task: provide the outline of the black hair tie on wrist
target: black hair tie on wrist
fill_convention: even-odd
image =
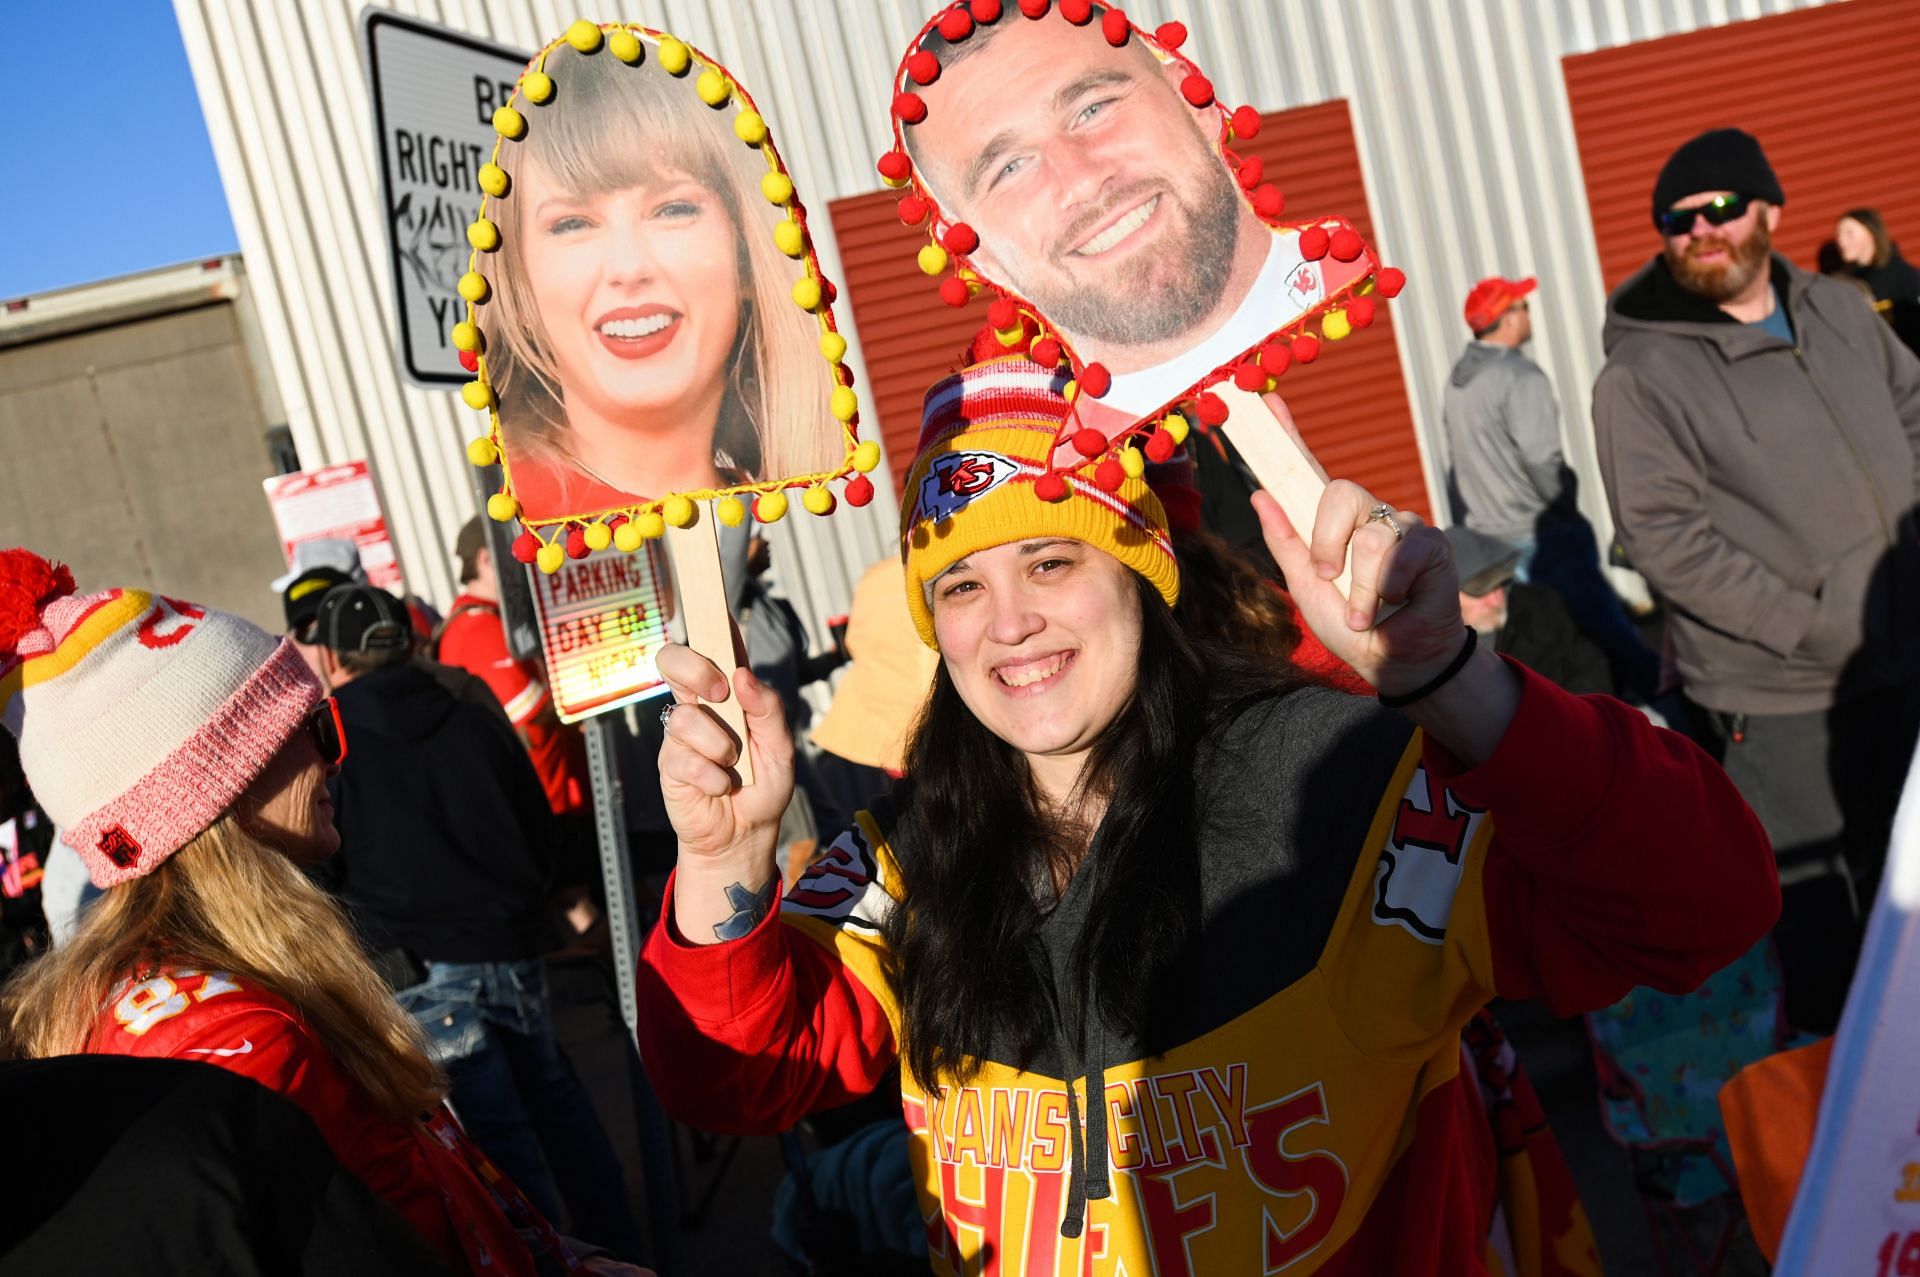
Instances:
[[[1457,675],[1469,661],[1477,647],[1477,633],[1472,627],[1464,627],[1466,632],[1466,641],[1458,654],[1441,672],[1427,683],[1411,692],[1392,696],[1379,693],[1378,700],[1383,707],[1396,709],[1410,705],[1427,697],[1438,690]]]

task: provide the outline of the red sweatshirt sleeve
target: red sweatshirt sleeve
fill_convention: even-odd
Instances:
[[[1470,771],[1429,738],[1423,764],[1457,799],[1493,813],[1495,829],[1482,885],[1495,988],[1505,998],[1541,998],[1558,1014],[1573,1014],[1611,1004],[1639,984],[1675,993],[1689,991],[1761,939],[1779,916],[1780,892],[1771,846],[1758,820],[1718,765],[1684,736],[1652,725],[1643,715],[1609,696],[1574,696],[1514,662],[1526,682],[1519,711],[1493,757]]]
[[[690,944],[679,935],[673,919],[673,881],[668,883],[662,917],[643,948],[638,969],[638,1043],[649,1077],[672,1116],[700,1128],[723,1133],[759,1134],[783,1131],[811,1111],[847,1102],[870,1091],[897,1059],[892,1003],[883,975],[885,952],[876,927],[889,903],[878,862],[885,852],[864,816],[788,893],[780,908],[742,939],[705,946]]]

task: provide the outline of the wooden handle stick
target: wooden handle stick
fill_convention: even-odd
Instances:
[[[665,539],[674,580],[677,605],[684,620],[687,646],[711,661],[727,678],[730,691],[726,701],[705,703],[736,736],[742,749],[734,769],[743,787],[754,783],[744,711],[732,689],[733,672],[742,665],[736,652],[714,520],[709,506],[695,502],[696,517],[686,528],[667,527]]]

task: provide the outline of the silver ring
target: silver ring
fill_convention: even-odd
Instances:
[[[1391,507],[1384,503],[1378,503],[1371,509],[1366,522],[1384,522],[1399,542],[1404,538],[1405,530],[1397,520]]]
[[[679,702],[669,701],[661,711],[659,717],[659,722],[663,732],[667,729],[670,716],[679,706]]]

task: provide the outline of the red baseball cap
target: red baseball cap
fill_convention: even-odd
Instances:
[[[1508,308],[1534,291],[1538,282],[1533,276],[1520,280],[1511,280],[1499,277],[1489,277],[1476,284],[1468,295],[1463,310],[1464,321],[1476,333],[1492,326]]]

